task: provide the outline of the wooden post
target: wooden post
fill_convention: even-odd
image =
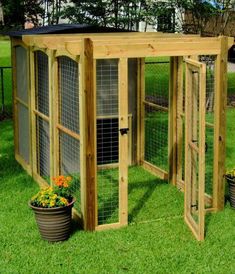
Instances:
[[[176,57],[171,57],[170,60],[170,72],[169,93],[169,103],[168,136],[168,157],[169,175],[168,179],[170,184],[176,185],[177,165],[177,89],[178,67],[178,58]]]
[[[57,176],[61,174],[60,165],[60,146],[59,129],[56,127],[59,123],[59,114],[60,104],[59,95],[60,97],[59,90],[59,77],[58,72],[59,74],[58,65],[58,58],[54,57],[56,56],[56,51],[53,56],[52,66],[53,80],[53,106],[53,132],[54,136],[53,140],[54,154],[53,152],[54,158],[54,176]]]
[[[183,132],[183,126],[184,128],[183,122],[184,118],[183,99],[183,95],[184,97],[183,90],[183,57],[178,57],[177,68],[178,66],[177,79],[177,126],[176,124],[177,130],[177,166],[176,170],[177,176],[177,185],[182,183],[183,179],[183,156],[182,158],[183,152],[183,137],[184,139]]]
[[[54,106],[55,108],[54,99],[54,90],[55,92],[56,88],[54,88],[54,62],[54,52],[53,50],[49,50],[48,55],[48,77],[49,85],[48,89],[49,95],[49,130],[50,150],[50,184],[52,184],[52,179],[54,176],[55,175],[54,170],[54,129],[55,124],[54,117]]]
[[[227,65],[228,43],[228,37],[220,37],[221,45],[221,53],[217,56],[216,60],[215,75],[215,121],[214,144],[214,170],[213,193],[213,208],[216,210],[222,210],[224,207],[224,185],[225,163],[226,148],[225,146],[226,124],[226,117],[227,95]]]
[[[127,225],[128,221],[128,132],[123,134],[122,133],[121,129],[128,129],[128,65],[127,58],[120,58],[119,61],[118,73],[119,75],[119,116],[119,130],[120,128],[119,135],[119,221],[121,225]]]
[[[83,73],[84,81],[83,91],[85,97],[83,101],[85,105],[84,106],[84,123],[82,128],[84,136],[83,143],[84,148],[85,152],[85,163],[83,163],[83,168],[85,168],[85,179],[83,191],[85,191],[84,208],[84,226],[85,230],[94,230],[96,226],[97,199],[96,176],[96,107],[95,103],[96,99],[96,95],[94,83],[94,69],[93,50],[93,46],[92,41],[88,38],[84,38],[84,44],[83,69],[84,69]]]
[[[144,153],[145,139],[145,134],[144,136],[145,128],[144,122],[145,118],[145,108],[144,104],[145,96],[145,58],[139,58],[138,61],[138,70],[137,74],[138,79],[137,96],[137,164],[142,165],[144,160],[144,156],[145,152]]]

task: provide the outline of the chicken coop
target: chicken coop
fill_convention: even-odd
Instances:
[[[204,239],[205,213],[223,209],[224,203],[225,144],[225,125],[227,56],[228,50],[233,45],[233,39],[226,37],[201,37],[193,35],[154,33],[123,32],[107,28],[71,25],[61,25],[11,33],[12,49],[14,108],[15,158],[31,176],[42,186],[50,184],[52,177],[59,175],[68,175],[74,178],[74,194],[77,199],[76,210],[82,221],[85,230],[100,230],[110,228],[119,228],[128,224],[128,171],[129,167],[140,167],[184,191],[184,216],[186,222],[198,240]],[[166,65],[166,71],[160,70],[148,74],[148,69],[157,59]]]

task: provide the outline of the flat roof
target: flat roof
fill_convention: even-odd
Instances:
[[[127,32],[127,30],[114,28],[110,27],[103,27],[91,25],[83,24],[56,24],[58,25],[53,25],[38,27],[37,28],[25,29],[15,31],[11,31],[6,34],[9,35],[9,36],[19,38],[23,36],[24,35],[31,35],[50,34],[69,34],[90,33],[107,33],[112,32],[110,33],[121,32]]]

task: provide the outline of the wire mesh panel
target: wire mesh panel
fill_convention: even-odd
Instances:
[[[80,157],[79,114],[79,96],[78,67],[78,63],[66,56],[58,57],[58,65],[59,103],[58,108],[59,118],[57,127],[59,136],[59,173],[62,175],[70,175],[73,179],[73,194],[77,199],[75,206],[76,210],[80,210]]]
[[[199,57],[200,62],[204,63],[206,66],[206,101],[205,105],[206,111],[206,173],[205,178],[206,186],[205,184],[206,189],[206,193],[210,194],[211,196],[213,193],[213,172],[214,168],[213,164],[214,156],[214,119],[215,97],[215,61],[216,57],[214,56],[209,55],[205,55]]]
[[[28,68],[27,61],[28,63],[27,54],[27,50],[24,48],[20,46],[16,46],[18,47],[15,47],[16,61],[16,85],[17,87],[16,92],[16,96],[25,103],[28,104]]]
[[[29,117],[28,108],[23,105],[19,103],[17,104],[18,114],[18,152],[21,157],[28,163],[29,163],[29,146],[30,142],[29,137]]]
[[[118,131],[119,127],[118,116],[118,60],[97,60],[96,74],[97,92],[97,154],[98,174],[97,178],[98,198],[98,225],[118,222],[119,218],[118,212],[119,194],[118,149],[119,151],[118,140]],[[106,164],[105,170],[98,166]],[[109,169],[107,165],[107,164],[109,164]]]
[[[30,142],[29,121],[28,98],[28,64],[27,53],[26,49],[20,46],[15,47],[16,61],[16,102],[17,100],[16,107],[17,111],[16,112],[18,116],[17,126],[18,130],[17,134],[18,136],[18,154],[25,160],[27,164],[29,164]]]
[[[44,177],[44,179],[49,180],[50,176],[50,147],[49,124],[49,84],[48,61],[48,56],[44,53],[40,51],[35,51],[35,76],[36,90],[35,103],[36,113],[35,111],[36,117],[36,130],[37,164],[38,172],[40,176]]]
[[[41,117],[37,116],[36,124],[37,140],[37,162],[38,172],[44,179],[49,180],[50,178],[50,146],[49,127],[49,123],[43,119]]]
[[[150,61],[146,60],[145,67],[146,71],[145,80],[145,125],[145,147],[144,160],[154,165],[167,172],[168,172],[168,113],[169,71],[169,57],[163,57],[161,58],[156,58]]]

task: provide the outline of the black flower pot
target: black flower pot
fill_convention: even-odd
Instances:
[[[229,189],[230,203],[231,207],[235,209],[235,182],[234,178],[233,180],[228,177],[226,177],[228,184]]]
[[[29,201],[29,205],[35,213],[35,217],[42,239],[52,242],[63,241],[68,239],[71,233],[72,215],[72,208],[74,204],[75,200],[74,198],[71,203],[64,207],[48,208],[43,208],[32,206],[30,202]]]

